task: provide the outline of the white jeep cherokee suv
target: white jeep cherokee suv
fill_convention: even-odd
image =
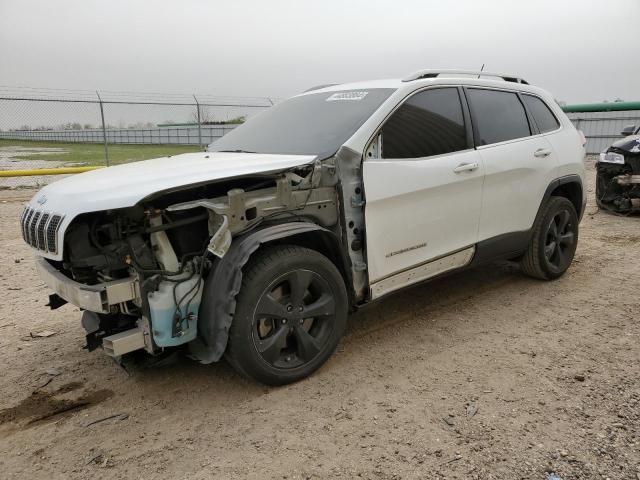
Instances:
[[[326,361],[338,344],[350,311],[392,292],[431,278],[497,259],[519,259],[524,273],[546,281],[561,276],[571,264],[578,240],[578,225],[585,206],[583,139],[548,93],[516,77],[475,72],[424,70],[401,79],[317,87],[268,109],[209,146],[208,150],[103,169],[60,180],[42,189],[28,204],[21,218],[24,239],[33,247],[40,276],[54,292],[48,304],[54,309],[68,302],[80,307],[89,350],[99,347],[116,358],[140,348],[154,355],[188,343],[190,356],[206,364],[226,357],[239,373],[267,384],[285,384],[309,375]]]

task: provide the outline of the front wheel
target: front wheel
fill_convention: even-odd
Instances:
[[[571,264],[576,250],[578,238],[578,217],[574,205],[565,197],[551,197],[544,210],[536,222],[528,249],[521,261],[522,270],[528,275],[543,280],[551,280],[562,276]]]
[[[236,310],[229,334],[229,342],[226,356],[230,364],[241,374],[268,385],[281,385],[297,381],[311,374],[323,364],[334,351],[345,329],[348,310],[348,302],[345,284],[340,273],[331,261],[316,251],[296,246],[276,246],[257,253],[244,270],[242,286],[238,295]]]

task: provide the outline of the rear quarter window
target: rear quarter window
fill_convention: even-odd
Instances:
[[[523,94],[522,97],[537,126],[541,133],[546,133],[558,129],[560,125],[557,119],[548,106],[539,98],[531,95]]]
[[[524,108],[516,93],[496,90],[469,88],[467,92],[473,120],[477,145],[487,145],[530,136],[531,132],[526,113]]]

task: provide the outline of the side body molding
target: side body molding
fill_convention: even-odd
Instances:
[[[263,244],[279,239],[313,231],[322,231],[333,235],[330,231],[314,223],[297,221],[270,226],[250,233],[234,240],[223,258],[217,260],[205,283],[199,315],[198,330],[198,337],[189,344],[191,356],[205,365],[220,360],[226,348],[230,328],[236,308],[236,296],[239,292],[242,282],[242,268],[248,261],[251,255]]]

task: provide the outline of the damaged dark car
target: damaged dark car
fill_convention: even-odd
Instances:
[[[599,207],[616,213],[627,214],[640,212],[640,126],[631,125],[624,128],[622,132],[623,138],[613,143],[605,152],[601,153],[597,164],[596,191],[596,199]]]

